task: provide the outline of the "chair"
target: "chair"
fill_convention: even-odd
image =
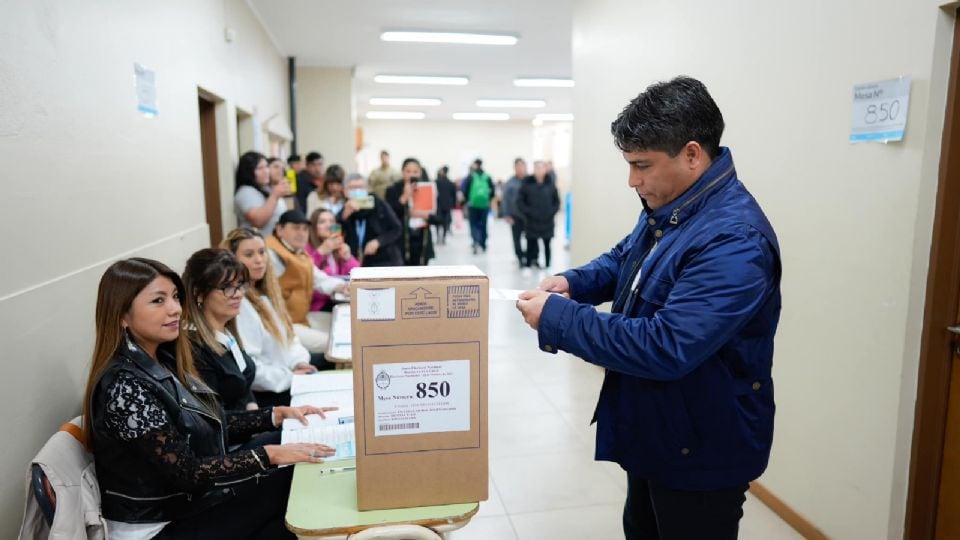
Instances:
[[[443,540],[443,537],[436,532],[428,528],[418,525],[404,524],[402,525],[395,525],[369,528],[354,534],[348,535],[348,540]]]
[[[64,424],[47,442],[31,462],[26,472],[26,503],[19,535],[19,540],[35,540],[48,537],[68,540],[103,540],[106,535],[106,524],[100,512],[100,496],[93,459],[84,446],[79,416],[71,422]]]
[[[39,464],[33,463],[31,466],[31,485],[32,491],[41,512],[48,526],[52,525],[56,507],[56,495],[54,490],[43,470]]]

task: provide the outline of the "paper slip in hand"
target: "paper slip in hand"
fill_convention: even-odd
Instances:
[[[517,289],[497,289],[491,288],[489,291],[490,300],[505,300],[513,302],[517,302],[519,295],[524,291]]]

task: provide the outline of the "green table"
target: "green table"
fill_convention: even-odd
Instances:
[[[349,535],[372,527],[402,524],[417,524],[442,534],[465,526],[477,511],[480,503],[471,503],[384,510],[358,511],[356,500],[356,474],[354,469],[323,474],[321,470],[355,466],[355,459],[320,464],[296,464],[294,472],[286,516],[287,527],[301,538],[346,539]]]

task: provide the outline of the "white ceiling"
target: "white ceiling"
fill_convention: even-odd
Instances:
[[[357,114],[360,119],[368,110],[415,110],[425,112],[428,120],[449,120],[453,112],[510,112],[512,119],[531,119],[537,112],[572,113],[572,88],[517,88],[511,83],[515,77],[571,77],[572,0],[553,0],[549,2],[524,0],[247,0],[284,56],[295,56],[299,66],[323,66],[354,67]],[[515,46],[489,46],[382,42],[378,36],[386,29],[485,32],[517,35],[520,39]],[[462,75],[470,77],[470,84],[461,87],[382,84],[373,82],[373,75],[379,74]],[[545,99],[547,107],[536,109],[496,109],[475,107],[475,100],[488,98]],[[444,104],[434,107],[397,107],[371,106],[368,102],[370,97],[439,97]]]

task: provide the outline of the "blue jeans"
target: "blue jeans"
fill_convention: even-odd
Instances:
[[[487,217],[489,213],[489,208],[480,208],[468,207],[468,215],[471,231],[471,235],[474,244],[479,246],[482,249],[486,250],[487,230]]]

